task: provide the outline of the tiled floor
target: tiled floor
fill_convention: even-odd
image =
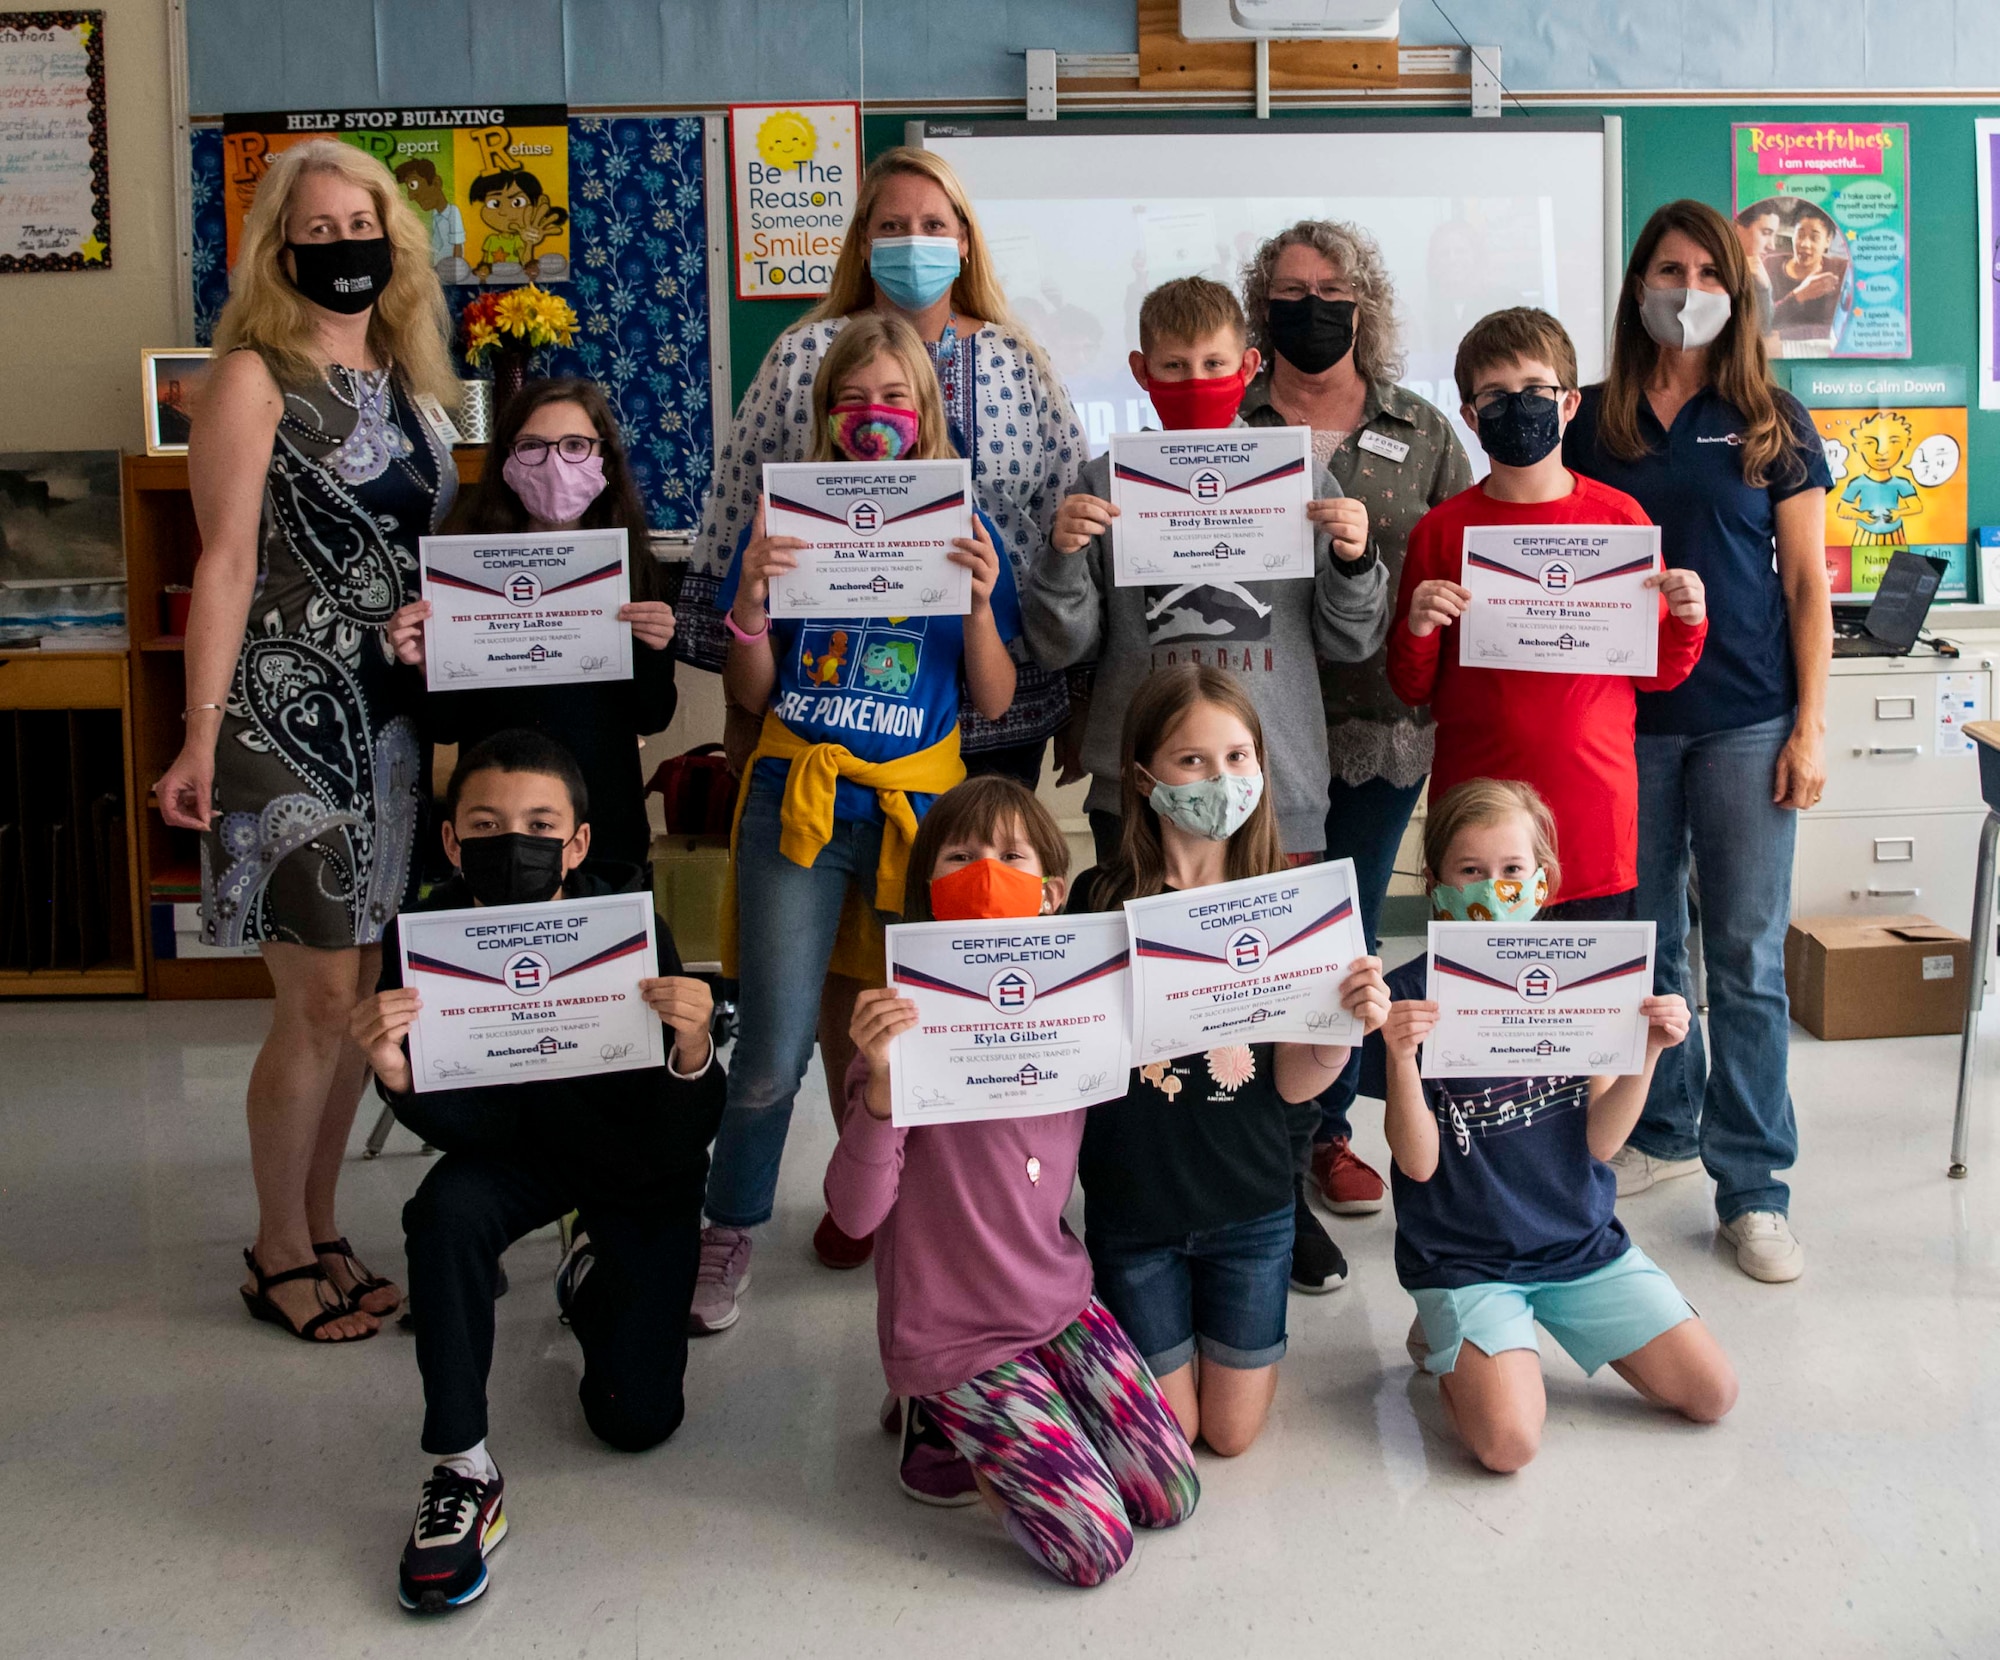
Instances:
[[[1900,1656],[2000,1654],[2000,1592],[1989,1552],[2000,1537],[2000,1240],[2000,1019],[1993,1030],[1971,1181],[1943,1178],[1956,1045],[1947,1038],[1822,1046],[1796,1033],[1792,1073],[1805,1140],[1793,1211],[1810,1267],[1792,1288],[1754,1286],[1713,1249],[1704,1182],[1679,1181],[1627,1206],[1627,1223],[1713,1324],[1743,1376],[1741,1407],[1709,1431],[1661,1418],[1605,1374],[1592,1384],[1552,1351],[1549,1424],[1540,1460],[1514,1479],[1481,1474],[1442,1431],[1434,1386],[1413,1376],[1401,1350],[1411,1305],[1392,1277],[1388,1216],[1338,1225],[1354,1276],[1331,1298],[1298,1299],[1275,1419],[1263,1442],[1234,1464],[1204,1457],[1201,1509],[1179,1531],[1147,1537],[1123,1576],[1096,1592],[1069,1592],[1037,1573],[980,1511],[926,1511],[898,1495],[880,1431],[871,1276],[828,1274],[807,1253],[831,1126],[817,1085],[801,1100],[780,1201],[738,1329],[695,1346],[686,1426],[655,1454],[624,1458],[591,1441],[573,1399],[577,1359],[548,1294],[554,1239],[531,1237],[512,1253],[493,1383],[493,1446],[507,1473],[512,1530],[481,1603],[421,1626],[395,1607],[393,1567],[422,1479],[416,1374],[406,1335],[320,1353],[246,1320],[233,1288],[253,1221],[239,1103],[264,1011],[260,1004],[0,1007],[0,1656],[195,1656],[1142,1655]],[[379,1267],[400,1266],[399,1207],[426,1167],[401,1131],[383,1160],[350,1170],[344,1226]],[[1379,1113],[1362,1112],[1362,1151],[1382,1157]]]

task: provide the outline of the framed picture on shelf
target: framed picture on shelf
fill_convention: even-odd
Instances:
[[[192,401],[212,356],[209,348],[142,348],[142,393],[147,455],[186,454],[190,434]]]

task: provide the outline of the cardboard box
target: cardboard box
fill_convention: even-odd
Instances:
[[[1960,1033],[1973,957],[1969,940],[1920,916],[1795,918],[1787,932],[1784,968],[1793,1018],[1822,1040]]]
[[[729,864],[729,837],[655,835],[652,847],[656,907],[672,929],[681,958],[692,972],[714,971],[693,966],[715,964],[720,956],[720,907]]]

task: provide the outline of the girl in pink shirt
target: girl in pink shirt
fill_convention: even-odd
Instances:
[[[1190,1449],[1149,1370],[1109,1312],[1093,1297],[1090,1259],[1061,1216],[1074,1180],[1085,1115],[1081,1110],[1035,1118],[896,1129],[889,1123],[891,1042],[917,1022],[916,1005],[886,988],[859,997],[851,1027],[858,1053],[847,1077],[848,1113],[824,1184],[829,1213],[848,1235],[875,1235],[879,1345],[890,1388],[903,1399],[902,1486],[914,1497],[933,1504],[969,1503],[981,1495],[1028,1554],[1065,1582],[1090,1587],[1113,1575],[1131,1555],[1133,1526],[1169,1528],[1192,1514],[1200,1490]],[[911,853],[905,921],[1045,915],[1061,909],[1069,864],[1065,840],[1045,808],[1016,781],[981,775],[940,796],[923,821]]]

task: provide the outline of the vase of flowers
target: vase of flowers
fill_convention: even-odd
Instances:
[[[495,417],[529,377],[532,355],[538,349],[572,344],[577,326],[577,315],[566,300],[532,283],[524,286],[483,292],[463,310],[461,324],[464,358],[473,367],[490,369],[493,385],[492,412]]]

